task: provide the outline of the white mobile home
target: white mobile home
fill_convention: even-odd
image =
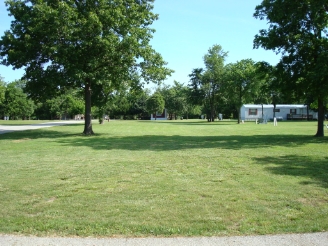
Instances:
[[[272,104],[267,105],[265,104],[246,104],[241,107],[240,112],[241,120],[247,121],[260,119],[262,118],[266,120],[273,120],[274,111],[273,113],[274,107]],[[307,106],[302,104],[292,104],[288,105],[284,104],[277,104],[275,110],[275,117],[279,120],[307,120]],[[317,113],[311,110],[308,110],[310,120],[311,119],[317,119]]]

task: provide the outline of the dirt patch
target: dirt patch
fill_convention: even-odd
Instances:
[[[54,197],[52,197],[46,201],[48,202],[46,203],[52,203],[53,202],[58,198]]]

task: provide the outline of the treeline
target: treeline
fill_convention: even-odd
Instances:
[[[240,107],[244,104],[269,104],[302,103],[314,106],[313,99],[306,96],[300,97],[285,88],[284,78],[276,67],[264,62],[256,62],[251,59],[242,60],[235,63],[224,64],[228,54],[220,45],[213,45],[204,56],[204,68],[196,68],[191,71],[188,83],[183,83],[176,81],[171,85],[161,84],[153,91],[143,87],[140,82],[125,87],[123,82],[119,90],[92,90],[92,117],[100,119],[106,115],[113,119],[150,119],[150,113],[161,112],[165,107],[170,120],[196,118],[200,118],[202,114],[209,121],[214,121],[220,112],[224,118],[239,119]],[[26,83],[22,80],[6,83],[1,77],[0,88],[0,116],[12,119],[40,119],[44,120],[63,119],[74,119],[78,115],[84,115],[84,88],[78,89],[62,90],[48,98],[44,97],[30,99],[28,94],[25,90]]]
[[[167,107],[170,113],[171,118],[175,118],[190,115],[194,118],[201,114],[201,110],[198,106],[192,107],[188,103],[187,93],[188,88],[182,84],[175,82],[173,86],[159,86],[154,94],[150,89],[144,89],[140,86],[133,88],[124,88],[105,94],[101,92],[98,94],[94,93],[92,99],[93,99],[92,114],[92,118],[101,118],[106,115],[113,119],[149,119],[153,109],[156,111],[156,101],[151,100],[157,100],[156,95],[163,99],[162,108]],[[56,96],[46,99],[36,100],[30,99],[28,93],[24,91],[26,83],[22,80],[18,80],[10,83],[5,83],[4,78],[0,78],[0,118],[4,119],[8,117],[12,120],[23,119],[38,119],[43,120],[66,119],[76,119],[75,115],[84,115],[84,106],[83,89],[79,90],[70,90],[64,91]]]
[[[1,119],[9,119],[16,120],[20,119],[24,120],[31,119],[46,119],[50,120],[54,119],[73,118],[74,115],[83,113],[84,105],[83,99],[81,99],[81,93],[72,90],[64,93],[53,98],[50,98],[42,102],[35,101],[29,98],[29,95],[25,91],[26,84],[24,80],[19,80],[9,83],[5,83],[3,78],[0,77],[0,111]]]

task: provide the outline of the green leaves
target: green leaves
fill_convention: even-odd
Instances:
[[[23,83],[21,82],[23,81],[14,81],[16,82],[9,83],[6,87],[4,93],[3,103],[1,108],[0,109],[1,113],[6,116],[10,116],[10,119],[16,119],[20,118],[25,119],[29,117],[33,114],[35,106],[32,100],[28,99],[26,94],[24,93],[22,88],[21,87]],[[1,106],[1,100],[0,102],[0,106]]]
[[[96,87],[96,91],[119,90],[124,83],[133,82],[138,75],[139,83],[148,82],[160,82],[170,75],[173,71],[165,67],[166,63],[161,56],[148,44],[154,31],[149,26],[159,17],[152,12],[153,6],[153,0],[144,0],[140,1],[130,0],[100,0],[96,1],[52,0],[7,0],[8,11],[14,18],[11,28],[0,40],[0,54],[2,58],[1,62],[5,65],[11,65],[15,68],[26,67],[26,73],[24,77],[28,82],[27,89],[34,98],[54,96],[64,88],[84,88],[90,92]],[[87,104],[88,112],[84,115],[90,115],[91,105]],[[90,102],[91,93],[87,93],[86,101]],[[91,121],[87,124],[91,127]]]
[[[203,57],[206,69],[194,69],[191,75],[189,75],[191,84],[189,84],[190,90],[190,95],[191,99],[194,104],[199,104],[203,105],[209,120],[214,121],[214,120],[219,102],[223,97],[222,90],[224,81],[225,65],[224,63],[228,53],[224,51],[220,45],[213,45]]]
[[[159,93],[157,92],[148,98],[148,99],[146,103],[146,107],[149,113],[151,113],[155,115],[155,119],[157,113],[162,113],[165,107],[165,102],[163,96]]]
[[[92,83],[108,79],[110,77],[120,80],[127,80],[130,68],[140,69],[140,75],[147,81],[159,81],[171,74],[172,70],[164,68],[166,64],[160,55],[153,50],[149,44],[154,29],[149,28],[153,21],[157,19],[157,15],[151,12],[153,1],[141,1],[137,2],[133,0],[122,1],[118,0],[100,0],[96,2],[84,1],[53,1],[49,0],[39,1],[7,0],[8,11],[15,19],[12,24],[11,30],[7,32],[0,42],[1,48],[2,62],[6,65],[14,65],[16,69],[26,66],[26,78],[32,80],[36,78],[44,80],[54,72],[65,74],[65,81],[69,80],[72,86],[81,86],[81,80],[91,79]],[[34,73],[38,70],[43,72]]]
[[[257,69],[254,61],[250,59],[245,59],[235,63],[227,65],[226,70],[226,86],[229,93],[229,101],[235,106],[238,111],[242,104],[249,103],[254,103],[254,101],[257,97],[259,93],[260,82],[261,82],[259,78]]]
[[[2,77],[0,75],[0,108],[1,106],[1,105],[5,98],[5,94],[6,86],[5,82],[4,82]]]
[[[287,75],[286,83],[290,84],[291,92],[295,92],[299,98],[316,97],[322,108],[319,109],[318,131],[323,137],[323,115],[324,111],[323,106],[323,101],[328,95],[328,63],[327,59],[328,51],[328,42],[327,35],[328,21],[327,2],[322,0],[300,0],[296,1],[290,0],[264,0],[261,4],[256,7],[254,17],[262,20],[266,18],[271,26],[266,30],[260,30],[259,34],[255,36],[254,43],[255,48],[261,47],[282,53],[282,58],[277,67]]]

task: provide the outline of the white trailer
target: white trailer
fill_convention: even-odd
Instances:
[[[271,104],[245,104],[240,108],[240,112],[241,120],[248,121],[255,121],[261,119],[269,121],[269,120],[273,120],[274,110],[274,106]],[[306,120],[308,116],[307,115],[307,106],[302,104],[277,104],[275,108],[275,115],[276,119],[281,120]],[[317,119],[317,113],[311,110],[308,110],[310,119]]]

